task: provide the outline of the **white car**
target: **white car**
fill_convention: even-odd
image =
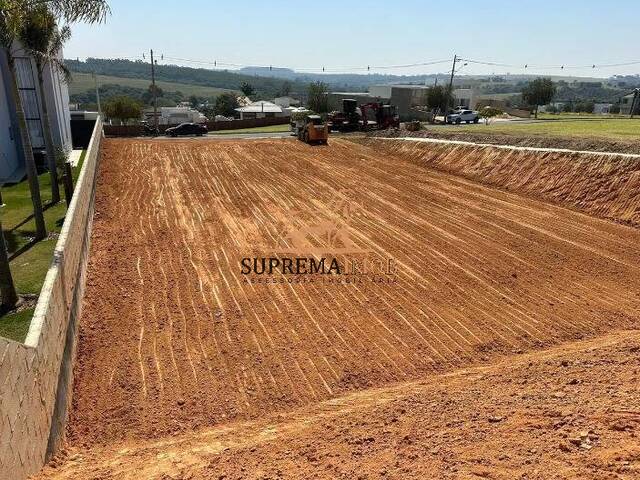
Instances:
[[[463,122],[470,123],[478,123],[480,118],[478,113],[474,111],[470,110],[461,110],[459,111],[455,111],[447,116],[446,121],[449,124],[459,124]]]

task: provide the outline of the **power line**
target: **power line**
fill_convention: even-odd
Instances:
[[[451,59],[443,59],[401,64],[377,65],[329,66],[301,67],[266,64],[260,62],[250,63],[242,63],[213,60],[205,60],[168,56],[163,54],[160,59],[171,61],[224,69],[229,68],[240,68],[249,67],[269,69],[287,68],[297,72],[322,73],[343,73],[366,72],[385,70],[403,69],[439,65],[449,63]],[[616,63],[596,63],[580,65],[568,64],[539,64],[526,62],[514,63],[472,59],[458,56],[457,58],[470,64],[526,70],[543,69],[559,70],[582,69],[591,69],[591,70],[629,66],[640,65],[640,60],[628,61]],[[121,56],[117,58],[126,59],[145,60],[145,53],[140,56]]]

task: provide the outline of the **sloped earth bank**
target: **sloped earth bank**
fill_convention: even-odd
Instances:
[[[519,355],[489,366],[464,369],[390,387],[365,390],[303,408],[249,422],[234,422],[221,426],[147,442],[129,442],[91,450],[69,449],[65,463],[53,463],[38,478],[85,480],[90,479],[228,479],[442,479],[640,479],[640,354],[640,330],[616,333],[531,354]]]
[[[540,148],[556,148],[583,151],[613,152],[640,155],[640,140],[631,141],[619,139],[613,140],[608,140],[604,138],[574,137],[564,137],[556,135],[531,135],[486,133],[474,131],[450,131],[445,128],[436,127],[415,132],[405,130],[392,129],[369,132],[367,135],[371,137],[379,137],[392,138],[396,137],[427,138],[499,145],[507,145]]]
[[[556,461],[545,453],[548,445],[537,437],[550,429],[549,422],[580,414],[566,435],[577,435],[592,422],[609,422],[609,407],[632,401],[637,380],[635,332],[619,347],[604,341],[601,365],[576,366],[577,384],[543,361],[547,353],[524,357],[527,353],[621,329],[638,329],[640,317],[640,231],[419,166],[397,155],[336,139],[327,147],[312,147],[293,140],[185,140],[165,142],[108,139],[104,143],[69,432],[69,455],[42,476],[81,478],[286,478],[382,477],[391,471],[397,479],[487,463],[495,475],[508,475],[512,466],[530,477],[555,475]],[[395,282],[349,282],[247,283],[241,273],[241,257],[267,255],[305,231],[315,247],[322,244],[325,225],[339,231],[342,244],[396,261]],[[625,469],[638,460],[635,451],[590,467],[583,461],[626,437],[631,447],[636,424],[610,434],[594,429],[605,441],[589,449],[567,437],[571,465],[579,471]],[[507,356],[493,377],[441,376],[474,365],[485,365]],[[365,404],[361,416],[350,415],[349,404]],[[525,357],[522,370],[501,370]],[[538,410],[537,397],[558,407]],[[355,213],[343,219],[344,198]],[[376,402],[386,399],[391,403],[380,411]],[[553,433],[548,447],[559,453]],[[527,368],[535,360],[539,377]],[[272,422],[285,422],[272,432]],[[378,452],[364,460],[363,452]]]
[[[640,155],[598,153],[568,152],[501,146],[492,146],[427,139],[413,138],[401,139],[357,138],[352,140],[425,167],[459,175],[485,184],[583,211],[588,214],[640,227]]]

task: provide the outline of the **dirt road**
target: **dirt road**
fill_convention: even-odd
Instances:
[[[622,328],[637,328],[640,317],[640,267],[640,231],[438,173],[345,140],[332,140],[330,147],[311,147],[287,138],[249,141],[190,141],[106,140],[103,152],[86,297],[81,328],[69,441],[75,450],[163,437],[289,411],[371,388],[414,381],[436,373],[488,362],[497,356],[517,354]],[[394,259],[394,275],[346,283],[326,283],[323,278],[308,282],[249,283],[242,273],[242,258],[268,256],[307,235],[308,250],[319,246],[326,225],[333,225],[342,240],[331,247],[365,251],[377,259]],[[354,213],[344,215],[345,200]]]

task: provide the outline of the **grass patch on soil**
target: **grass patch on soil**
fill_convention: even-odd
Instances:
[[[47,238],[37,242],[32,241],[35,235],[35,224],[31,199],[27,180],[2,188],[2,195],[5,206],[0,210],[3,231],[10,258],[10,265],[16,289],[19,295],[39,295],[47,272],[50,266],[54,249],[66,214],[66,203],[63,199],[56,204],[51,204],[51,185],[49,172],[39,175],[41,197],[45,208],[44,215],[48,234]],[[0,335],[18,341],[23,341],[28,330],[34,309],[28,308],[23,310],[13,311],[0,317]],[[75,183],[84,159],[84,151],[77,167],[73,169]],[[64,188],[60,185],[61,195],[63,197]]]
[[[569,120],[553,120],[531,123],[495,123],[488,125],[437,127],[438,131],[447,132],[460,132],[478,134],[502,134],[518,136],[551,136],[585,138],[595,138],[613,140],[635,140],[640,139],[640,119],[571,119]]]

